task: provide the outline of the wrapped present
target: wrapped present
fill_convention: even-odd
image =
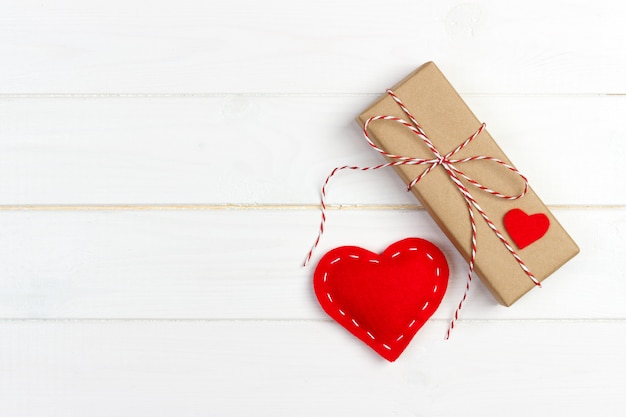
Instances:
[[[358,120],[372,146],[384,155],[413,193],[500,303],[509,306],[577,254],[579,250],[575,243],[513,165],[491,136],[433,62],[429,62],[418,69],[381,97],[359,116]]]

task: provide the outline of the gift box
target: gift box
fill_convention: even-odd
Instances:
[[[447,80],[434,63],[430,62],[422,66],[391,89],[390,93],[381,97],[361,114],[357,120],[362,127],[366,125],[366,132],[373,145],[383,151],[389,162],[397,162],[403,159],[388,157],[392,155],[433,161],[455,150],[469,138],[476,135],[473,139],[447,160],[449,170],[441,163],[401,163],[393,167],[407,185],[428,170],[410,189],[466,260],[472,259],[472,221],[468,209],[469,202],[462,191],[464,187],[477,206],[471,205],[475,219],[475,273],[501,304],[509,306],[578,253],[578,247],[530,186],[524,194],[525,178],[516,172],[514,166],[487,131]],[[415,132],[420,130],[434,147],[434,152]],[[415,126],[403,106],[419,125]],[[502,198],[523,194],[520,198]],[[461,185],[457,184],[451,176],[455,176]]]

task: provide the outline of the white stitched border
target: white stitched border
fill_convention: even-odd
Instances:
[[[350,318],[350,320],[355,327],[361,328],[358,322],[353,318],[348,317],[345,311],[338,309],[338,311],[342,316]],[[368,337],[372,340],[378,340],[370,331],[365,331]],[[413,319],[407,327],[407,330],[412,328],[416,324],[416,319]],[[405,334],[401,333],[395,340],[395,342],[399,342],[404,338]],[[421,312],[427,309],[429,305],[429,301],[426,301],[422,307]],[[329,292],[325,292],[329,302],[333,303],[333,299]],[[425,253],[426,257],[431,261],[435,261],[433,257],[430,253]],[[340,261],[342,257],[338,257],[329,263],[332,265]],[[323,276],[323,282],[327,284],[328,272],[325,272]],[[355,254],[350,254],[349,257],[353,259],[360,259],[360,256]],[[391,258],[395,258],[401,254],[401,250],[391,255]],[[381,262],[376,259],[369,259],[368,262],[378,264]],[[440,277],[441,271],[438,266],[436,269],[436,277]],[[438,284],[435,284],[431,292],[436,293],[438,289]],[[392,349],[389,345],[382,343],[383,347],[388,350]],[[407,249],[410,251],[417,251],[418,247],[412,247]]]

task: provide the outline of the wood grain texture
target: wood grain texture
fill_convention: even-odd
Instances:
[[[626,341],[626,325],[622,322],[516,322],[465,323],[449,342],[440,339],[436,321],[425,326],[397,363],[389,364],[363,345],[353,341],[347,332],[331,322],[59,322],[0,322],[0,357],[4,359],[0,376],[0,400],[4,414],[16,417],[76,415],[105,416],[139,415],[162,416],[249,415],[286,416],[369,416],[392,415],[405,416],[471,414],[478,411],[485,417],[518,416],[557,414],[622,416],[625,362],[622,349]]]
[[[391,0],[382,5],[372,0],[305,2],[237,0],[222,3],[193,0],[161,2],[115,0],[96,4],[65,0],[46,3],[31,0],[7,2],[0,19],[0,77],[3,81],[0,91],[6,94],[75,93],[276,93],[378,92],[385,89],[423,62],[434,59],[454,81],[461,92],[538,94],[555,93],[626,93],[626,82],[622,71],[626,58],[623,33],[624,4],[611,1],[558,1],[506,4],[496,0],[484,0],[462,3],[450,0],[436,2]]]
[[[121,211],[67,211],[1,212],[0,261],[4,268],[0,299],[0,318],[104,318],[253,319],[320,319],[324,317],[313,295],[311,282],[315,263],[305,269],[301,265],[317,231],[320,213],[313,210]],[[565,209],[554,212],[581,247],[581,254],[549,278],[542,289],[536,289],[509,309],[498,305],[478,280],[475,284],[462,318],[501,319],[626,319],[626,307],[622,301],[626,288],[626,280],[618,279],[626,268],[622,247],[608,236],[623,236],[626,231],[626,210]],[[425,211],[334,210],[328,213],[327,233],[313,259],[313,263],[331,248],[344,245],[359,245],[378,253],[394,241],[411,236],[429,239],[442,248],[450,264],[451,279],[447,295],[434,318],[449,319],[462,295],[467,265]]]
[[[292,2],[286,0],[180,1],[113,0],[99,3],[70,0],[49,1],[3,1],[0,18],[0,416],[22,417],[111,416],[483,416],[576,415],[621,416],[625,413],[626,251],[625,135],[626,89],[625,4],[608,1],[529,1],[517,4],[493,0]],[[315,257],[338,245],[357,244],[377,251],[408,234],[426,238],[441,246],[451,264],[452,280],[441,307],[395,364],[386,363],[321,312],[311,290],[312,269],[299,267],[319,227],[318,190],[329,169],[343,164],[372,165],[382,161],[364,142],[353,118],[387,88],[427,60],[434,60],[581,247],[581,254],[509,309],[498,305],[479,282],[474,283],[459,325],[448,342],[442,338],[463,289],[466,265],[392,172],[344,173],[331,184],[327,232]]]
[[[384,159],[368,146],[353,118],[378,96],[268,97],[231,95],[211,98],[55,99],[0,99],[0,138],[0,189],[5,190],[1,204],[262,204],[318,205],[319,188],[332,167],[346,165],[378,165]],[[546,203],[552,205],[626,205],[623,183],[626,176],[626,164],[621,162],[626,152],[626,125],[614,122],[626,114],[626,97],[534,97],[471,96],[466,99],[475,113],[488,124],[488,129]],[[329,189],[329,202],[348,204],[417,204],[393,171],[367,173],[345,173],[335,179]]]

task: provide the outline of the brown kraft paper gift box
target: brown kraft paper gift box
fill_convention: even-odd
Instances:
[[[538,280],[543,280],[578,253],[579,248],[531,188],[523,198],[512,200],[498,198],[463,181],[472,195]],[[449,153],[474,133],[482,125],[434,63],[430,62],[422,66],[391,89],[410,111],[441,154]],[[413,193],[467,261],[471,255],[471,224],[466,203],[461,193],[442,166],[437,166],[411,189]],[[475,269],[477,275],[501,304],[510,306],[535,285],[480,215],[475,210],[477,231],[477,249]],[[422,141],[405,126],[393,121],[379,120],[369,123],[368,132],[372,142],[388,153],[410,157],[431,159],[435,156]],[[492,161],[472,161],[454,165],[468,176],[492,189],[508,195],[518,195],[523,189],[523,181],[518,175]],[[514,244],[503,223],[504,214],[515,207],[529,214],[544,213],[551,223],[545,235],[521,250]],[[453,156],[454,160],[479,155],[494,157],[513,165],[487,131],[483,130],[469,145]],[[386,93],[356,119],[362,127],[371,116],[393,116],[410,121],[399,105]],[[428,167],[417,165],[399,165],[393,168],[407,185]]]

